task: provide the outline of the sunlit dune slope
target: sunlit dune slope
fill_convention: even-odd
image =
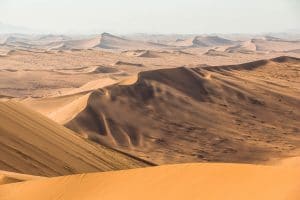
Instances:
[[[16,172],[27,174],[46,176],[52,176],[65,175],[79,173],[103,171],[133,168],[148,165],[144,163],[99,145],[93,144],[78,136],[73,132],[49,119],[23,106],[19,103],[9,101],[9,102],[0,102],[0,170]]]
[[[103,79],[95,80],[91,81],[78,88],[70,90],[63,91],[60,96],[55,96],[44,98],[26,98],[21,100],[22,103],[36,111],[48,117],[56,122],[60,124],[64,124],[68,122],[74,118],[80,112],[86,107],[87,102],[90,92],[103,87],[114,84],[118,81],[108,78],[101,78]],[[3,97],[2,99],[7,99]]]
[[[183,67],[150,71],[140,73],[136,82],[131,85],[117,84],[92,92],[87,101],[86,107],[71,120],[66,126],[92,140],[160,164],[187,162],[236,162],[257,163],[266,162],[271,159],[294,155],[300,147],[299,129],[300,125],[300,77],[299,73],[300,65],[299,58],[280,57],[272,60],[262,60],[239,65],[187,68]]]
[[[70,40],[64,41],[54,42],[49,46],[52,46],[52,49],[63,50],[71,50],[78,49],[76,50],[85,49],[91,49],[95,48],[98,49],[98,48],[115,50],[118,49],[148,49],[163,48],[168,46],[156,43],[155,43],[131,40],[123,38],[107,33],[102,33],[101,35],[91,38],[84,39],[78,40]]]
[[[68,176],[18,183],[0,186],[0,200],[54,200],[58,199],[75,200],[94,200],[98,199],[107,200],[123,199],[140,200],[163,200],[168,199],[179,200],[196,200],[200,199],[213,200],[274,200],[298,200],[300,197],[300,177],[299,162],[291,164],[287,164],[279,166],[267,166],[236,164],[186,164],[163,166],[130,170],[87,174]]]

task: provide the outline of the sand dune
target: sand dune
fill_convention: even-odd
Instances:
[[[212,36],[202,35],[140,35],[125,37],[105,33],[91,36],[77,35],[27,35],[9,34],[0,37],[0,200],[78,199],[82,200],[105,199],[245,199],[300,200],[300,137],[300,70],[299,41],[285,40],[271,36],[235,35]],[[178,164],[154,167],[163,164]]]
[[[284,52],[293,53],[300,53],[300,49],[293,49],[295,50],[290,50]]]
[[[34,50],[32,49],[49,50],[74,50],[93,49],[97,49],[97,48],[114,50],[121,49],[147,49],[164,48],[169,46],[157,43],[126,39],[107,33],[102,33],[101,35],[85,37],[81,38],[76,37],[74,38],[62,35],[54,35],[32,36],[27,37],[23,36],[9,36],[3,41],[1,45],[15,49]]]
[[[88,99],[86,108],[65,125],[78,133],[87,135],[89,139],[130,153],[159,164],[169,163],[205,161],[232,162],[245,162],[250,163],[265,162],[273,158],[279,158],[295,154],[300,147],[299,129],[300,109],[299,75],[296,73],[299,69],[299,59],[285,57],[281,57],[276,59],[259,61],[238,65],[211,67],[164,69],[139,73],[138,81],[131,85],[114,85],[92,92]]]
[[[96,67],[89,72],[92,73],[115,73],[120,71],[117,69],[118,68],[104,66],[98,66]]]
[[[59,125],[38,113],[34,112],[18,103],[10,101],[0,103],[0,144],[0,170],[9,171],[34,175],[49,176],[54,176],[88,172],[106,171],[111,170],[132,168],[147,165],[142,162],[109,149],[98,145],[91,144],[82,138],[75,135],[75,133]]]
[[[162,48],[166,46],[164,45],[163,45],[155,43],[139,41],[126,39],[112,35],[108,33],[103,33],[101,36],[101,42],[97,47],[103,48],[106,49],[145,49]]]
[[[185,39],[179,39],[172,43],[169,44],[180,47],[207,47],[218,46],[231,45],[235,44],[235,42],[218,36],[196,36],[191,38]]]
[[[73,49],[90,49],[96,47],[101,41],[101,37],[93,37],[95,38],[91,38],[79,40],[70,40],[62,42],[55,48],[51,48],[54,49],[64,50]]]
[[[231,53],[254,53],[257,49],[256,44],[251,41],[253,40],[249,40],[249,41],[242,42],[242,43],[228,48],[224,51],[226,52]]]
[[[257,39],[252,39],[252,44],[253,42],[256,46],[257,51],[263,51],[268,52],[277,51],[281,52],[282,51],[289,51],[293,50],[298,49],[300,48],[300,41],[289,41],[278,39],[274,39],[267,37],[263,37],[265,38]]]
[[[225,53],[221,51],[219,51],[215,49],[209,49],[208,51],[204,53],[204,55],[213,56],[226,56],[226,53]]]
[[[24,174],[17,173],[5,171],[1,171],[0,169],[0,185],[13,183],[25,181],[31,180],[35,180],[44,178],[46,177],[35,176]]]
[[[128,56],[133,56],[147,58],[154,58],[159,57],[160,52],[153,51],[149,50],[132,50],[130,51],[131,50],[122,52],[124,54]]]
[[[192,55],[194,54],[181,50],[175,50],[167,51],[149,50],[130,50],[126,51],[123,51],[122,54],[124,54],[128,56],[132,56],[142,58],[162,58],[167,56],[182,55]]]
[[[88,98],[89,98],[89,93],[97,89],[102,88],[109,85],[113,85],[119,81],[109,78],[102,78],[98,80],[91,81],[78,88],[74,89],[69,89],[61,90],[61,96],[57,96],[42,98],[26,98],[21,100],[22,103],[36,111],[48,117],[56,122],[60,124],[65,124],[71,120],[86,107]],[[0,96],[0,99],[7,100],[7,98]],[[100,68],[97,66],[91,73]]]
[[[94,38],[89,39],[91,38],[80,40],[71,40],[63,43],[60,47],[56,48],[57,49],[64,49],[62,50],[71,49],[87,49],[98,48],[115,50],[118,49],[146,49],[161,48],[165,46],[165,45],[158,44],[154,43],[131,40],[130,40],[116,36],[113,35],[108,33],[102,33],[101,36],[98,36]]]
[[[230,45],[234,44],[234,42],[230,40],[225,39],[217,36],[198,36],[193,39],[193,46],[199,47],[200,46],[205,46],[203,47],[212,46],[217,46]]]
[[[187,164],[164,166],[149,168],[100,173],[85,174],[23,182],[0,186],[0,200],[18,200],[22,199],[35,200],[70,199],[75,200],[110,199],[129,199],[134,200],[143,199],[147,200],[172,199],[182,199],[196,200],[200,199],[215,200],[221,199],[226,200],[298,200],[300,197],[300,178],[299,161],[288,165],[269,166],[231,164]],[[15,191],[17,187],[18,192]]]
[[[114,65],[116,66],[121,65],[133,66],[138,67],[142,67],[145,65],[138,63],[134,63],[121,61],[117,61]]]

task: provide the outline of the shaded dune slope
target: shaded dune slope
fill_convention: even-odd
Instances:
[[[225,164],[204,163],[200,164],[190,164],[170,165],[148,168],[110,172],[85,174],[52,178],[0,186],[0,199],[5,200],[13,200],[26,199],[35,200],[70,199],[75,200],[110,199],[129,199],[134,200],[143,199],[147,200],[172,199],[185,199],[196,200],[200,199],[249,200],[264,200],[268,199],[277,200],[298,200],[300,197],[300,172],[295,164],[290,165],[268,166],[233,164]],[[18,192],[15,192],[17,187]]]
[[[0,102],[0,170],[43,176],[54,176],[88,172],[107,171],[112,170],[133,168],[148,165],[133,158],[104,147],[100,145],[93,144],[77,136],[74,132],[31,110],[18,103],[10,101],[8,102]]]
[[[0,185],[13,183],[25,181],[31,180],[35,180],[39,179],[44,178],[44,177],[28,175],[27,174],[23,174],[11,172],[3,171],[0,170]]]
[[[234,42],[230,40],[226,39],[216,36],[198,36],[194,38],[192,42],[192,46],[197,47],[204,47],[215,46],[230,45],[234,44]]]
[[[159,164],[171,163],[208,161],[223,162],[243,162],[250,163],[265,162],[275,157],[282,157],[294,154],[299,150],[300,144],[299,128],[300,122],[299,59],[284,57],[275,59],[231,66],[211,67],[165,69],[140,73],[137,82],[131,85],[114,85],[92,92],[88,100],[86,108],[65,125],[69,128],[97,142],[132,154]]]

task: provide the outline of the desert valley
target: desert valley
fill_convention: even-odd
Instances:
[[[97,35],[56,35],[0,34],[0,200],[40,200],[147,199],[245,199],[300,200],[300,37],[292,39],[267,35],[242,35],[191,34],[157,35],[145,34],[117,35],[104,33]]]

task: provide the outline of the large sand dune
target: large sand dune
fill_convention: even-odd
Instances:
[[[75,133],[45,117],[23,106],[19,103],[10,101],[0,103],[0,167],[1,170],[16,172],[34,175],[49,176],[54,176],[81,173],[133,168],[143,166],[147,166],[147,164],[99,145],[95,145],[75,135]]]
[[[268,161],[273,158],[279,158],[294,154],[300,147],[299,129],[300,125],[300,106],[299,76],[298,72],[300,65],[299,59],[286,57],[282,57],[272,60],[264,60],[238,65],[214,67],[184,68],[166,69],[144,72],[140,73],[137,82],[131,85],[113,85],[92,92],[88,99],[87,105],[79,114],[66,124],[66,126],[92,140],[133,154],[159,164],[198,161],[238,162],[255,163]]]
[[[226,199],[235,200],[245,199],[300,200],[300,102],[300,76],[299,41],[293,41],[288,34],[286,40],[269,36],[255,35],[164,35],[117,36],[107,33],[97,35],[30,35],[14,34],[0,35],[0,200],[65,200],[128,199]],[[147,168],[157,164],[177,164]]]
[[[300,181],[299,158],[298,160],[277,166],[268,166],[233,164],[187,164],[164,166],[149,168],[100,173],[96,173],[68,176],[9,184],[0,186],[0,200],[59,200],[57,199],[88,200],[100,199],[107,200],[125,199],[138,200],[161,200],[169,199],[178,200],[196,200],[201,199],[216,200],[297,200],[300,198]]]

